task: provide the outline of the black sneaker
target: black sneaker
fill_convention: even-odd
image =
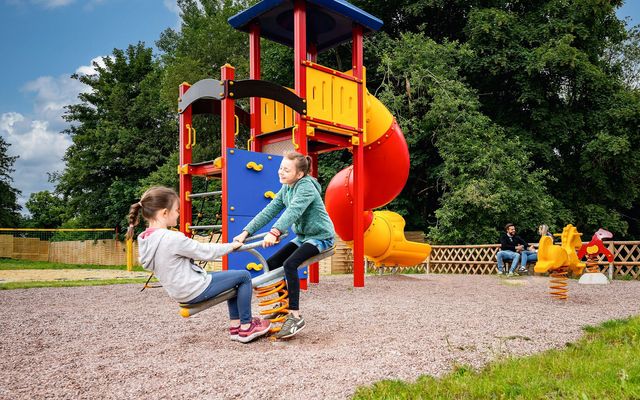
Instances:
[[[304,329],[305,325],[306,327],[305,321],[301,315],[298,319],[291,314],[290,313],[282,326],[280,331],[275,334],[275,339],[282,339],[289,338],[295,335]]]

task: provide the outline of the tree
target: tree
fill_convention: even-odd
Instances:
[[[74,141],[65,154],[66,169],[59,178],[58,191],[66,197],[75,222],[87,227],[112,227],[118,225],[134,200],[139,180],[146,177],[164,163],[177,146],[177,128],[174,109],[160,101],[160,80],[162,73],[159,63],[153,60],[152,50],[140,43],[123,50],[115,49],[112,56],[104,58],[104,67],[94,64],[98,73],[94,75],[73,75],[73,78],[89,86],[91,91],[79,94],[81,103],[67,107],[66,120],[72,124],[66,131]]]
[[[504,130],[482,114],[478,95],[464,83],[459,73],[462,60],[471,57],[472,53],[467,46],[452,43],[438,44],[421,34],[404,34],[400,39],[391,41],[385,50],[380,69],[385,75],[380,97],[398,119],[404,131],[412,158],[409,181],[395,206],[401,206],[401,213],[413,216],[408,222],[409,227],[427,230],[434,241],[448,243],[484,243],[496,241],[496,228],[508,219],[524,226],[533,226],[553,219],[552,213],[556,208],[553,198],[546,194],[547,172],[542,170],[527,171],[532,165],[529,153],[522,151],[519,139],[509,137]]]
[[[0,136],[0,227],[17,227],[20,221],[20,216],[19,212],[21,208],[17,201],[17,197],[22,193],[11,185],[14,183],[10,174],[15,171],[12,168],[18,156],[8,156],[8,149],[10,144],[6,142],[4,138]]]
[[[26,207],[29,211],[31,217],[27,220],[27,224],[31,227],[36,228],[59,228],[66,220],[67,207],[64,200],[56,194],[46,190],[31,194],[29,199],[26,203]]]
[[[549,0],[530,2],[494,2],[494,7],[478,8],[470,11],[465,29],[466,43],[476,56],[466,60],[462,73],[471,85],[481,94],[482,112],[504,128],[509,136],[521,138],[523,150],[532,153],[535,167],[548,171],[554,179],[550,181],[549,190],[553,197],[562,203],[568,217],[563,223],[572,223],[587,233],[603,226],[615,233],[617,237],[624,237],[630,223],[637,223],[629,216],[637,206],[640,193],[640,163],[636,144],[640,141],[638,122],[640,106],[638,93],[625,84],[621,68],[608,57],[608,49],[617,47],[628,38],[624,23],[616,18],[615,11],[622,1],[603,2],[595,0],[572,2]]]

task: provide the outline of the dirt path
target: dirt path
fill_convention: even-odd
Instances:
[[[91,280],[120,279],[148,278],[149,273],[145,272],[132,272],[120,270],[73,269],[40,270],[36,269],[26,270],[0,270],[0,283],[13,282],[36,281],[53,281],[76,280]]]
[[[226,306],[220,305],[186,320],[178,316],[178,307],[159,288],[139,293],[139,285],[14,290],[0,292],[0,398],[22,399],[41,398],[166,398],[265,399],[277,397],[289,399],[348,398],[359,385],[366,385],[385,378],[414,380],[421,374],[439,375],[449,371],[454,363],[464,363],[479,367],[491,360],[508,354],[526,355],[561,346],[582,336],[581,327],[640,313],[640,282],[614,281],[611,285],[585,286],[570,281],[570,299],[564,303],[551,299],[547,292],[548,278],[530,277],[509,281],[492,276],[454,275],[368,276],[365,288],[353,289],[351,276],[322,277],[322,283],[302,295],[301,302],[308,326],[297,338],[286,342],[260,341],[247,345],[229,341],[226,334]]]

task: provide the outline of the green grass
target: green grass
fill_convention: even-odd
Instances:
[[[423,375],[415,383],[387,380],[379,382],[370,387],[361,387],[355,392],[354,399],[552,399],[640,399],[640,316],[628,319],[609,321],[597,327],[586,327],[584,337],[576,343],[568,344],[563,350],[552,350],[533,356],[521,358],[511,358],[491,363],[478,372],[467,366],[456,366],[452,372],[439,379]]]
[[[31,288],[56,287],[94,286],[120,284],[127,284],[134,283],[143,285],[146,282],[147,278],[137,278],[133,279],[118,279],[86,280],[51,281],[36,281],[14,282],[0,283],[0,290],[24,289]],[[150,281],[153,283],[158,282],[155,278]]]
[[[126,265],[102,265],[80,264],[68,264],[54,263],[39,261],[19,260],[0,258],[0,270],[37,269],[90,269],[113,270],[127,270]],[[135,271],[145,271],[141,266],[134,266],[132,270]]]

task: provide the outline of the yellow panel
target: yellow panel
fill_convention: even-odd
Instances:
[[[262,98],[260,101],[261,123],[261,132],[270,132],[293,126],[294,122],[294,110],[277,101],[270,99]]]
[[[315,119],[320,119],[331,122],[356,128],[358,120],[357,109],[358,111],[357,96],[358,83],[326,72],[311,68],[307,68],[307,115]]]
[[[275,112],[274,114],[275,101],[268,99],[260,99],[261,125],[261,132],[270,132],[275,130]]]
[[[358,83],[342,78],[334,77],[333,82],[333,122],[357,128],[358,120],[358,114],[357,93]]]
[[[331,110],[332,96],[332,75],[321,71],[310,68],[307,68],[306,72],[307,86],[307,115],[313,118],[317,118],[329,121],[333,121],[332,108]]]

